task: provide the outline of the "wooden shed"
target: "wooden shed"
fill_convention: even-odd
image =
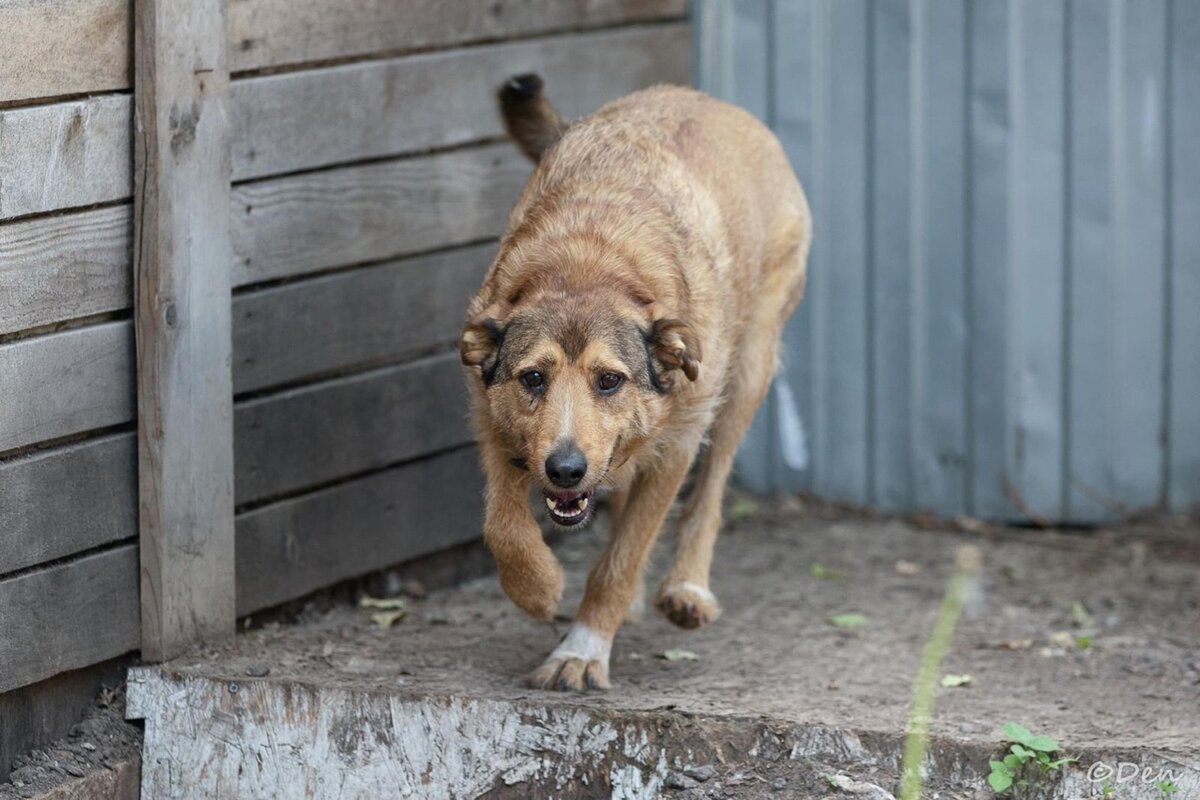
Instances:
[[[682,0],[106,0],[8,0],[0,9],[0,351],[0,782],[16,753],[60,735],[92,697],[103,675],[132,655],[162,659],[197,640],[232,632],[236,619],[338,582],[479,537],[480,492],[455,341],[466,301],[481,277],[530,165],[503,139],[491,96],[509,74],[539,70],[565,113],[579,115],[634,89],[657,82],[690,83],[690,33]]]

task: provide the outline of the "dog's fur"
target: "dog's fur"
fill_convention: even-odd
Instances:
[[[544,98],[538,76],[520,76],[500,89],[500,107],[507,129],[525,153],[539,164],[511,215],[509,230],[469,314],[459,345],[474,396],[474,414],[487,481],[485,538],[495,556],[503,589],[518,606],[539,619],[553,619],[563,591],[563,574],[530,509],[530,489],[541,489],[557,522],[585,506],[567,522],[587,520],[596,488],[611,489],[612,531],[607,549],[592,571],[572,631],[531,679],[539,687],[564,689],[607,688],[609,646],[640,585],[642,568],[704,439],[711,442],[682,516],[675,563],[658,591],[657,606],[676,624],[693,629],[718,617],[719,605],[707,586],[725,486],[737,448],[771,382],[782,328],[802,297],[812,224],[806,199],[776,138],[748,113],[689,89],[661,86],[631,94],[568,126]],[[587,458],[586,475],[568,492],[551,480],[546,459],[565,450]]]

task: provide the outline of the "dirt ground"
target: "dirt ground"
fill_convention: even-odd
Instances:
[[[757,503],[744,498],[731,503],[732,517],[720,539],[712,586],[725,612],[712,627],[695,632],[676,629],[650,608],[641,622],[625,626],[614,644],[609,693],[563,696],[529,689],[523,681],[567,630],[566,618],[554,625],[530,621],[506,600],[492,576],[422,597],[408,597],[405,617],[386,629],[369,617],[380,610],[341,606],[294,626],[273,624],[168,666],[179,673],[304,683],[418,696],[453,696],[572,704],[610,713],[631,712],[823,725],[896,737],[906,731],[915,672],[961,544],[976,544],[983,554],[983,569],[943,667],[946,674],[971,676],[967,687],[938,689],[933,736],[984,754],[1000,748],[1004,723],[1013,722],[1060,740],[1067,751],[1146,751],[1196,770],[1200,759],[1200,526],[1181,520],[1077,532],[991,528],[974,522],[951,529],[880,519],[803,502]],[[558,536],[555,548],[568,572],[567,613],[577,603],[587,570],[606,540],[608,522],[603,514],[589,529]],[[671,553],[660,544],[648,586],[650,597]],[[702,794],[704,787],[684,775],[679,787],[699,796],[760,796],[755,793]],[[841,628],[830,621],[843,614],[861,614],[865,623]],[[695,655],[676,661],[661,657],[674,649]]]
[[[1200,751],[1200,528],[1183,520],[1079,532],[993,528],[972,522],[955,531],[885,520],[792,501],[781,505],[739,500],[721,538],[712,584],[725,612],[715,625],[695,633],[674,628],[650,608],[641,622],[625,626],[614,643],[610,692],[561,698],[528,688],[523,681],[566,631],[566,621],[548,625],[524,618],[503,596],[492,576],[408,602],[407,616],[389,629],[369,620],[371,609],[340,608],[298,628],[272,625],[239,638],[235,643],[174,665],[183,672],[257,677],[410,694],[562,702],[599,708],[769,719],[899,735],[906,729],[917,665],[940,604],[958,545],[976,544],[984,556],[981,576],[944,664],[943,673],[971,676],[967,687],[938,689],[932,734],[968,746],[999,748],[1004,724],[1011,721],[1062,741],[1066,750],[1146,750],[1197,768]],[[560,536],[555,546],[568,572],[567,612],[577,603],[586,572],[604,542],[608,528],[603,516],[587,530]],[[843,613],[863,615],[865,624],[847,629],[830,622]],[[660,545],[648,590],[665,567],[670,547]],[[682,648],[696,657],[670,661],[661,655]]]

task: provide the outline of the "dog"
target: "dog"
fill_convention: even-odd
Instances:
[[[804,193],[777,138],[749,113],[691,89],[661,85],[632,93],[571,124],[547,101],[538,75],[521,75],[504,84],[497,95],[505,128],[517,145],[537,166],[515,207],[483,286],[471,303],[460,341],[487,488],[484,537],[497,563],[501,587],[517,606],[540,620],[553,620],[563,593],[563,570],[545,541],[529,501],[535,487],[555,524],[570,529],[586,524],[594,513],[597,489],[610,490],[611,536],[605,551],[588,576],[584,599],[565,638],[530,678],[534,687],[564,690],[607,689],[611,643],[640,587],[645,563],[695,460],[701,459],[693,489],[681,513],[675,562],[658,590],[656,605],[675,625],[695,629],[718,618],[720,607],[708,584],[725,488],[738,447],[773,379],[782,328],[803,296],[812,220]]]

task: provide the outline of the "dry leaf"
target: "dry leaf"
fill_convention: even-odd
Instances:
[[[391,610],[402,610],[406,609],[406,601],[403,597],[381,598],[376,598],[365,595],[359,601],[359,608],[371,608]]]
[[[973,682],[973,677],[965,674],[962,675],[948,674],[941,679],[941,687],[951,688],[964,687]]]
[[[922,570],[922,565],[913,562],[901,559],[896,562],[894,568],[896,573],[901,575],[910,577],[918,575]]]
[[[684,649],[671,649],[659,654],[659,658],[669,661],[699,660],[699,656],[695,653]]]
[[[1027,650],[1033,648],[1034,640],[1030,639],[1021,639],[1005,640],[995,644],[999,649],[1012,650]]]
[[[404,618],[407,612],[403,609],[377,612],[370,615],[370,618],[374,624],[384,628],[390,628],[397,622]]]

